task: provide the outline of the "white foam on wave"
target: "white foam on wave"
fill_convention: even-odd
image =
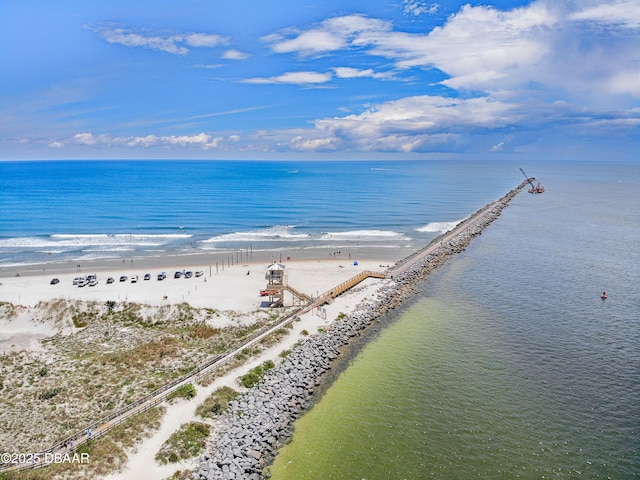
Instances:
[[[80,249],[87,248],[116,247],[161,246],[166,244],[175,239],[188,238],[192,236],[187,234],[161,234],[157,235],[153,234],[57,234],[47,237],[17,237],[0,239],[0,248],[43,249],[54,249],[51,251],[57,251],[61,248],[75,248]]]
[[[444,233],[451,230],[465,219],[463,219],[451,222],[431,222],[421,227],[414,229],[419,232],[440,233]]]
[[[94,238],[98,239],[103,238],[135,238],[142,239],[146,238],[151,239],[173,239],[188,238],[193,235],[184,233],[178,234],[144,234],[122,233],[117,234],[52,234],[50,238],[59,238],[66,239],[64,238],[79,239],[90,239]]]
[[[403,234],[393,231],[381,230],[353,230],[355,231],[333,232],[327,232],[322,235],[319,240],[325,241],[342,240],[361,240],[365,241],[369,240],[390,239],[398,240],[399,239],[407,239]]]
[[[292,241],[308,239],[310,235],[303,233],[292,233],[293,226],[275,226],[268,228],[243,232],[237,232],[219,235],[202,241],[202,243],[234,242],[261,241],[259,242],[274,241]]]

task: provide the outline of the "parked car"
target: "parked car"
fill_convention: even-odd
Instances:
[[[191,278],[193,275],[194,274],[190,271],[186,271],[184,274],[185,278]]]
[[[59,279],[57,278],[52,278],[50,282],[51,285],[54,285],[59,283]]]
[[[77,284],[81,282],[80,281],[84,280],[84,277],[75,277],[73,280],[73,285],[79,285]]]
[[[124,275],[123,275],[121,276],[120,276],[119,280],[120,282],[124,282],[128,280],[127,279],[128,277]]]
[[[158,281],[162,281],[162,280],[166,279],[166,272],[162,272],[156,276]]]
[[[144,280],[150,280],[151,276],[149,273],[146,273],[144,276]]]
[[[175,278],[177,279],[182,277],[182,272],[180,271],[176,271],[174,275],[174,279]]]
[[[136,283],[138,281],[138,277],[137,275],[133,275],[131,278],[131,283]]]
[[[106,281],[107,284],[111,284],[114,283],[114,278],[112,277],[108,277]]]
[[[203,275],[203,271],[199,270],[200,271],[196,271],[195,274],[196,277],[199,277]]]

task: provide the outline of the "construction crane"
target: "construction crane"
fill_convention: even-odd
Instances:
[[[531,186],[531,187],[528,191],[529,193],[536,194],[542,193],[546,190],[542,187],[540,182],[536,185],[535,186],[532,180],[535,180],[535,177],[530,177],[526,174],[522,168],[519,168],[526,180]]]

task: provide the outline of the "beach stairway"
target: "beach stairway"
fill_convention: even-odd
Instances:
[[[310,296],[295,289],[289,285],[284,285],[283,288],[285,289],[293,295],[294,299],[294,304],[298,303],[299,304],[307,303],[308,304],[312,303],[312,299]]]
[[[376,278],[386,278],[386,274],[382,272],[377,272],[366,270],[351,278],[319,296],[316,302],[317,306],[328,303],[332,303],[335,298],[347,291],[366,279],[371,277]]]

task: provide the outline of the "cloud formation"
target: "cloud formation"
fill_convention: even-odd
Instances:
[[[211,48],[228,43],[228,38],[216,34],[194,33],[175,33],[169,34],[153,33],[145,31],[136,31],[122,27],[109,25],[91,29],[95,31],[105,40],[109,43],[122,45],[129,47],[136,47],[147,48],[177,55],[183,55],[189,53],[189,47]]]
[[[244,83],[263,84],[285,84],[308,85],[325,83],[331,80],[332,76],[330,73],[323,73],[307,71],[301,71],[299,72],[288,72],[278,76],[261,78],[259,77],[251,78],[243,80]]]
[[[432,14],[437,12],[440,6],[437,3],[429,4],[425,2],[417,0],[403,0],[403,14],[408,15],[417,16],[425,14]]]
[[[275,53],[296,53],[303,56],[346,50],[357,50],[363,55],[381,57],[390,60],[400,72],[414,68],[439,70],[447,76],[441,83],[455,90],[493,91],[526,87],[533,84],[565,89],[573,86],[598,92],[623,93],[640,96],[640,82],[635,82],[640,71],[640,52],[634,35],[627,40],[618,38],[617,30],[608,27],[636,28],[640,21],[640,1],[627,0],[607,5],[588,6],[590,2],[556,2],[541,0],[524,7],[504,11],[488,6],[465,5],[442,26],[422,35],[395,30],[390,22],[359,15],[350,15],[328,19],[304,31],[286,32],[264,38]],[[423,8],[413,1],[404,5],[415,10]]]
[[[225,137],[220,136],[214,137],[203,132],[193,135],[180,135],[160,136],[152,134],[144,136],[118,137],[114,137],[108,134],[103,134],[95,135],[89,132],[83,132],[75,135],[71,138],[65,141],[55,141],[48,144],[49,148],[59,148],[66,146],[117,147],[129,147],[133,148],[138,147],[146,148],[161,147],[172,147],[195,148],[205,150],[217,148],[225,142],[231,143],[238,142],[240,138],[238,135],[232,135]]]
[[[222,56],[223,59],[232,60],[244,60],[250,57],[250,54],[234,49],[229,49],[224,52]]]

